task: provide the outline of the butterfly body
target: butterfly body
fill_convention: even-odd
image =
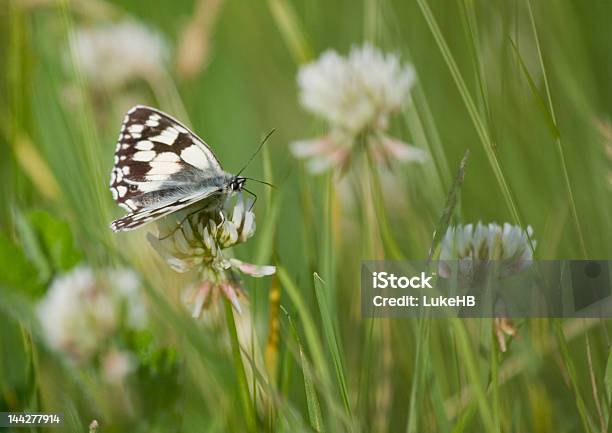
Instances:
[[[197,203],[204,211],[222,207],[228,197],[242,189],[246,181],[244,177],[237,176],[224,171],[212,151],[204,141],[182,124],[170,116],[156,109],[139,105],[128,111],[122,125],[115,154],[115,165],[111,173],[110,189],[114,200],[130,213],[110,224],[114,231],[130,230]]]

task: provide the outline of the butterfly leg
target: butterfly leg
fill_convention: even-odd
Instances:
[[[255,194],[251,191],[243,187],[242,190],[243,190],[248,193],[252,196],[254,197],[253,203],[251,205],[249,209],[250,212],[253,208],[258,198],[256,194]]]

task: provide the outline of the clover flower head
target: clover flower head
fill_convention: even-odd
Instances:
[[[250,205],[240,194],[231,210],[219,209],[196,211],[189,209],[172,214],[158,222],[158,235],[148,234],[148,240],[174,271],[182,273],[195,270],[199,273],[200,283],[185,290],[183,297],[184,302],[193,306],[193,317],[200,317],[203,309],[215,303],[220,294],[228,299],[236,310],[240,312],[239,297],[243,295],[237,271],[255,277],[261,277],[274,274],[275,266],[259,266],[243,262],[231,256],[226,250],[238,244],[246,242],[254,233],[256,228],[255,217]]]
[[[526,230],[518,226],[506,223],[502,226],[495,223],[485,225],[479,222],[476,226],[469,224],[449,227],[441,243],[439,271],[440,276],[447,278],[451,276],[449,261],[457,261],[459,268],[459,278],[463,281],[470,281],[492,262],[498,262],[501,266],[501,277],[506,277],[520,272],[528,267],[532,261],[532,251],[536,245],[536,241],[531,239],[533,231],[529,225]]]
[[[335,166],[341,166],[345,164],[358,137],[362,137],[375,149],[374,156],[380,161],[395,159],[402,161],[422,161],[426,155],[420,150],[389,137],[385,133],[388,128],[390,116],[401,109],[409,100],[409,92],[415,81],[415,71],[411,64],[402,64],[396,54],[385,54],[370,44],[359,47],[353,47],[346,58],[331,49],[323,53],[318,60],[302,67],[297,76],[301,103],[305,109],[327,121],[330,127],[330,133],[324,137],[299,141],[292,143],[292,151],[297,158],[309,158],[311,171],[319,172]]]
[[[45,340],[51,348],[66,355],[69,360],[76,364],[89,360],[103,349],[104,344],[122,325],[134,329],[140,329],[146,323],[146,312],[139,293],[140,283],[138,277],[130,270],[103,270],[96,272],[90,267],[81,266],[66,274],[56,278],[52,283],[47,292],[37,305],[37,314]]]
[[[498,278],[507,278],[524,270],[531,265],[533,258],[533,251],[536,246],[536,241],[532,239],[533,233],[532,227],[528,226],[526,230],[518,226],[506,223],[501,226],[495,223],[486,225],[479,222],[475,225],[471,224],[454,226],[449,227],[441,243],[441,247],[438,266],[438,275],[443,278],[454,278],[452,262],[456,262],[458,267],[456,277],[461,285],[476,288],[487,278],[494,276]],[[493,323],[493,328],[500,350],[505,353],[507,349],[507,343],[506,339],[515,337],[518,332],[511,319],[507,317],[503,309],[504,298],[496,298],[496,308],[501,307]],[[495,272],[491,271],[491,263],[497,268]]]
[[[126,20],[121,22],[101,25],[93,27],[82,27],[77,29],[71,43],[71,47],[84,74],[92,86],[109,89],[116,89],[137,78],[145,78],[158,75],[162,69],[168,57],[168,45],[162,36],[157,32],[141,24],[131,20]]]

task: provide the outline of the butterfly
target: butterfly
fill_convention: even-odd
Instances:
[[[202,201],[202,209],[211,208],[221,208],[226,199],[233,194],[243,190],[247,178],[240,176],[243,169],[236,175],[224,171],[210,147],[200,138],[184,125],[169,115],[154,108],[138,105],[129,110],[123,120],[114,157],[114,166],[111,173],[110,190],[115,201],[129,213],[123,217],[112,222],[110,226],[114,232],[131,230]]]

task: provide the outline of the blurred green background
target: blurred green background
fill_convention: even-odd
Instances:
[[[612,88],[611,2],[493,0],[235,1],[228,0],[172,1],[4,0],[0,5],[0,311],[0,411],[62,411],[66,417],[62,431],[85,431],[92,418],[100,421],[100,431],[317,431],[434,432],[513,431],[564,432],[608,430],[612,397],[612,371],[607,371],[610,323],[603,321],[545,319],[516,321],[520,333],[504,354],[496,347],[491,320],[361,320],[359,312],[359,260],[377,258],[426,258],[463,154],[471,151],[453,223],[502,222],[533,226],[537,259],[610,258],[612,240],[611,146]],[[107,186],[122,115],[136,103],[156,106],[187,123],[212,147],[226,170],[236,173],[270,129],[277,130],[246,174],[275,183],[274,190],[251,183],[259,198],[255,208],[259,228],[253,239],[238,248],[235,255],[251,263],[279,265],[278,277],[245,281],[250,305],[250,337],[264,354],[265,363],[247,367],[248,381],[259,383],[246,410],[224,326],[191,319],[179,300],[181,289],[193,281],[168,269],[144,240],[146,230],[113,235],[107,224],[123,212],[113,203]],[[300,107],[296,78],[298,68],[329,48],[344,54],[366,41],[413,64],[418,75],[409,106],[392,121],[391,134],[428,152],[427,163],[393,166],[392,177],[384,176],[378,199],[385,203],[383,219],[365,217],[368,198],[354,196],[335,176],[311,176],[289,151],[291,141],[323,135],[326,127]],[[75,368],[45,346],[33,309],[55,277],[72,269],[77,262],[100,268],[132,267],[144,282],[150,321],[146,331],[121,336],[121,343],[137,354],[138,369],[119,387],[103,383],[96,363]],[[146,26],[155,38],[127,45],[125,57],[110,56],[96,68],[95,80],[71,42],[82,30],[127,21]],[[152,64],[117,84],[104,82],[123,62],[141,64]],[[280,293],[280,310],[268,297]],[[395,247],[390,247],[383,231],[388,228]],[[326,282],[317,284],[313,271]]]

